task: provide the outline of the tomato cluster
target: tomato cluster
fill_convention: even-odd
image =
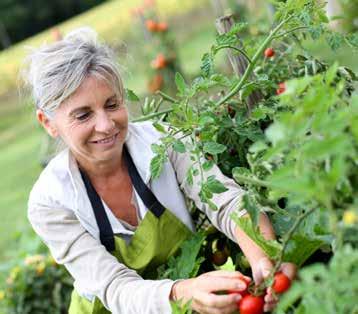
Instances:
[[[157,22],[153,20],[149,19],[147,20],[146,21],[146,25],[147,29],[151,32],[166,32],[168,29],[168,24],[165,22]]]
[[[237,307],[240,314],[263,314],[264,310],[264,304],[265,304],[263,295],[254,295],[249,293],[248,289],[242,291],[234,290],[229,290],[228,293],[231,294],[239,294],[243,297],[237,302]],[[272,287],[275,293],[283,293],[289,289],[291,284],[290,279],[286,275],[281,272],[277,272],[274,277],[274,281]],[[250,281],[245,278],[242,278],[249,287]]]

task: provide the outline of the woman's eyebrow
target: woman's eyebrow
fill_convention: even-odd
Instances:
[[[92,108],[89,106],[82,106],[80,107],[74,108],[74,109],[70,111],[69,115],[72,116],[79,112],[89,110]],[[110,95],[105,102],[105,106],[106,105],[115,99],[117,99],[117,97],[114,93],[111,97]]]

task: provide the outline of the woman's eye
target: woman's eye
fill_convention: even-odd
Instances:
[[[90,113],[88,112],[84,113],[82,113],[75,116],[76,119],[80,121],[83,121],[87,119],[90,115]]]
[[[107,109],[111,109],[111,110],[119,108],[119,103],[111,103],[113,104],[109,104],[105,107],[107,107]]]

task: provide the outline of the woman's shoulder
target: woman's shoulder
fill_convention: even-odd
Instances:
[[[164,134],[154,127],[153,123],[149,121],[144,121],[142,122],[130,122],[128,127],[129,129],[130,135],[132,135],[140,137],[144,139],[151,140],[157,140],[164,135]],[[163,124],[164,129],[167,129],[167,126]]]
[[[67,148],[54,157],[47,165],[40,174],[38,178],[34,184],[30,193],[29,200],[29,205],[33,203],[41,203],[58,202],[62,200],[67,200],[71,199],[72,192],[72,181],[70,175],[70,154]]]

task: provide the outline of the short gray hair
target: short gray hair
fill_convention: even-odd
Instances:
[[[118,97],[123,99],[124,95],[122,80],[114,52],[106,45],[99,42],[95,31],[88,27],[84,27],[75,30],[68,34],[61,40],[54,43],[42,45],[38,50],[34,48],[25,61],[28,66],[22,71],[25,81],[30,88],[37,108],[43,110],[47,116],[51,117],[53,113],[59,105],[73,94],[87,77],[92,76],[106,80],[114,90]]]

